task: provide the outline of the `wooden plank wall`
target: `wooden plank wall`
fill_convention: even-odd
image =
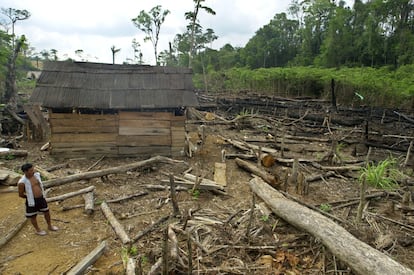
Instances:
[[[51,113],[50,118],[51,130],[52,134],[51,143],[52,147],[51,152],[54,156],[60,154],[67,156],[152,156],[156,155],[171,156],[181,156],[183,153],[185,138],[185,116],[176,116],[170,112],[119,112],[119,115],[108,115],[65,114]]]
[[[70,113],[54,113],[50,112],[49,118],[51,129],[51,154],[57,156],[62,155],[62,157],[89,156],[116,156],[118,152],[116,143],[116,139],[118,134],[118,115],[114,114],[97,115]]]
[[[172,121],[175,117],[173,113],[167,112],[119,112],[119,135],[117,141],[120,155],[127,155],[131,156],[142,155],[147,155],[151,156],[158,155],[171,156],[172,134],[172,129],[171,125]]]
[[[173,116],[171,120],[171,156],[175,157],[182,156],[184,155],[185,135],[185,116]]]

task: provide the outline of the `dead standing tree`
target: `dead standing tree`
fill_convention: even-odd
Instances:
[[[6,109],[19,123],[24,124],[24,121],[16,115],[17,103],[17,97],[16,74],[16,62],[18,57],[21,50],[25,45],[26,39],[24,35],[17,39],[16,44],[15,43],[15,37],[14,28],[17,21],[26,20],[32,15],[26,10],[21,10],[10,8],[6,9],[1,9],[2,14],[6,16],[10,22],[9,23],[12,27],[12,33],[11,37],[12,41],[12,52],[9,57],[7,64],[7,72],[5,84],[5,92],[2,102],[6,104]]]
[[[21,36],[17,42],[16,46],[13,51],[13,52],[9,58],[7,65],[7,74],[5,84],[5,93],[3,98],[3,102],[6,103],[6,109],[11,115],[15,119],[21,124],[26,124],[23,120],[16,115],[17,103],[18,99],[17,98],[16,73],[16,69],[15,64],[20,51],[25,43],[25,36]]]

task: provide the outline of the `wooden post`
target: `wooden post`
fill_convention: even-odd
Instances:
[[[336,113],[337,109],[337,105],[335,91],[335,81],[332,77],[331,82],[331,93],[332,99],[331,97],[332,102],[332,106]]]
[[[412,148],[413,148],[413,142],[414,140],[411,140],[409,147],[407,151],[406,157],[404,162],[403,166],[406,167],[409,161]]]
[[[172,174],[171,173],[169,177],[170,179],[170,190],[171,198],[173,209],[173,216],[178,216],[180,214],[178,205],[175,193],[175,188],[174,175]]]

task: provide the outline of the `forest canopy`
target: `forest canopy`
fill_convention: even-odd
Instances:
[[[411,79],[413,73],[414,53],[414,2],[409,0],[371,1],[355,1],[352,7],[347,7],[345,1],[318,0],[292,1],[287,12],[275,14],[271,21],[257,30],[244,47],[237,47],[227,44],[219,49],[210,49],[211,42],[218,38],[213,29],[203,26],[198,17],[198,12],[208,12],[210,17],[216,15],[204,0],[193,0],[192,10],[185,15],[188,22],[185,32],[176,34],[175,39],[168,45],[159,45],[163,50],[156,52],[158,63],[163,66],[191,66],[195,74],[194,80],[198,89],[210,92],[234,92],[238,90],[250,90],[290,96],[325,96],[332,80],[336,79],[337,87],[344,92],[343,99],[362,100],[354,94],[364,94],[365,102],[376,98],[378,104],[396,104],[405,103],[407,108],[411,106],[414,89]],[[2,6],[2,29],[0,29],[0,82],[5,83],[8,65],[17,41],[23,34],[14,34],[14,24],[19,24],[18,20],[30,20],[30,12],[23,10],[14,10],[14,15],[6,12],[11,10]],[[27,37],[16,61],[17,80],[24,78],[26,70],[34,70],[39,61],[50,60],[58,60],[56,49],[38,51],[30,46],[30,37]],[[140,58],[124,61],[128,63],[142,64],[142,54],[139,49],[140,42],[133,40],[131,45],[137,53],[141,54]],[[0,90],[4,94],[4,84]]]

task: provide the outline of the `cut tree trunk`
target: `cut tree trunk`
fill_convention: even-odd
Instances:
[[[94,193],[92,192],[88,192],[83,195],[83,196],[85,203],[84,212],[89,215],[93,214],[94,210]]]
[[[369,275],[373,274],[377,275],[390,274],[414,274],[412,270],[405,267],[389,257],[365,243],[357,239],[342,227],[326,217],[299,204],[288,199],[276,190],[259,178],[256,177],[249,182],[250,189],[267,203],[275,214],[294,226],[308,232],[318,239],[338,258],[358,274]]]
[[[121,166],[115,167],[99,170],[72,175],[56,179],[50,180],[44,182],[44,187],[47,188],[54,186],[62,185],[68,183],[76,181],[94,178],[101,177],[106,175],[111,174],[123,173],[127,171],[154,164],[154,163],[161,162],[174,164],[178,163],[182,163],[184,162],[161,156],[156,156],[145,160]]]

